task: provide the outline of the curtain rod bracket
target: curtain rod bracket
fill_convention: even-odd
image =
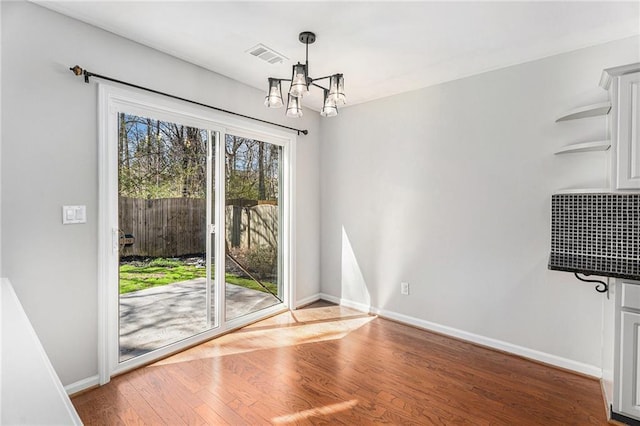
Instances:
[[[297,132],[298,137],[300,134],[307,135],[309,130],[298,129],[254,117],[249,116],[231,111],[209,105],[167,93],[130,83],[90,72],[82,68],[78,65],[68,68],[77,76],[83,75],[85,83],[89,83],[89,78],[94,76],[102,79],[157,94],[169,97],[175,99],[229,114],[268,124]]]

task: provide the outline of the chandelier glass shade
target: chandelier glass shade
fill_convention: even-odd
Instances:
[[[302,110],[300,103],[301,98],[290,95],[289,94],[286,111],[286,116],[296,118],[304,116]]]
[[[293,66],[293,73],[289,93],[292,96],[300,98],[309,93],[308,86],[308,79],[306,66],[299,63]]]
[[[316,38],[315,34],[311,32],[306,31],[299,34],[299,41],[305,44],[306,50],[305,64],[299,62],[292,67],[292,75],[291,79],[286,79],[268,78],[269,87],[264,103],[266,107],[274,108],[278,108],[283,106],[281,82],[286,80],[290,82],[286,112],[286,116],[291,117],[300,117],[303,115],[301,107],[301,99],[309,94],[311,86],[315,86],[323,91],[323,103],[321,115],[327,117],[331,117],[338,114],[338,105],[344,105],[346,102],[346,97],[344,91],[344,79],[343,74],[335,74],[328,76],[317,78],[309,77],[308,49],[309,44],[314,43]],[[329,87],[326,88],[316,83],[317,81],[329,79]]]
[[[265,98],[265,106],[274,108],[278,108],[283,106],[283,101],[281,88],[280,81],[276,79],[269,78],[269,88],[267,96]]]
[[[324,92],[324,96],[323,107],[320,114],[323,116],[328,117],[336,116],[338,112],[336,103],[334,99],[329,95],[329,90],[325,89]]]
[[[337,74],[330,77],[329,91],[329,95],[333,100],[336,105],[344,105],[346,102],[346,98],[344,92],[344,79],[342,74]]]

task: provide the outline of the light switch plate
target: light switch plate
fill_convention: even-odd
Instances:
[[[63,224],[75,224],[86,223],[86,205],[76,205],[74,206],[62,206],[62,214]]]

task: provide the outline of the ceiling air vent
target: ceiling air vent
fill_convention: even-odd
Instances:
[[[288,60],[288,58],[278,53],[272,49],[262,44],[259,44],[246,51],[248,53],[265,61],[271,64],[278,64],[282,63],[286,60]]]

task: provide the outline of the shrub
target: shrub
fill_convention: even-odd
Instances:
[[[277,251],[273,248],[266,246],[261,246],[251,250],[247,255],[248,266],[253,273],[254,271],[260,280],[277,275]]]
[[[156,258],[152,260],[151,260],[149,264],[149,266],[156,267],[171,268],[181,266],[183,265],[183,262],[178,259],[170,258]]]

